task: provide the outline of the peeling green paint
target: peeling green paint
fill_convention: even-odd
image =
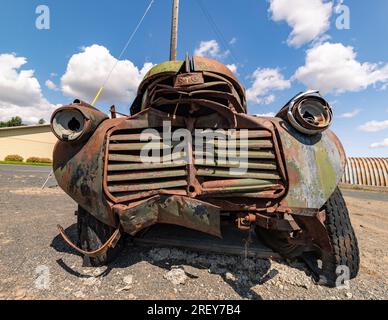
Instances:
[[[325,195],[330,197],[333,192],[333,182],[336,184],[337,179],[335,171],[333,167],[333,164],[329,158],[327,151],[322,144],[323,143],[318,143],[316,147],[315,156],[318,172],[319,177],[320,187]]]
[[[332,133],[328,131],[316,136],[308,136],[293,129],[288,123],[281,121],[280,140],[284,154],[289,183],[288,193],[284,201],[288,206],[300,208],[320,209],[326,202],[332,194],[337,186],[343,174],[342,151],[332,139]]]
[[[153,67],[146,75],[143,80],[143,81],[151,77],[161,73],[172,72],[173,72],[177,73],[181,68],[184,62],[182,61],[167,61]]]

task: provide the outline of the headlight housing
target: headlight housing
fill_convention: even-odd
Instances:
[[[78,140],[83,133],[85,128],[86,120],[84,116],[79,110],[75,109],[65,109],[57,111],[52,120],[52,127],[53,131],[57,138],[63,141],[73,141]]]
[[[60,141],[70,142],[88,139],[102,122],[108,118],[108,116],[84,102],[77,100],[71,105],[62,107],[56,110],[53,115],[51,121],[51,127],[54,134]]]
[[[284,116],[294,128],[303,133],[309,135],[315,135],[328,129],[332,123],[333,117],[332,109],[328,102],[320,96],[319,91],[309,91],[298,95],[289,102],[282,110],[279,114],[279,116]]]

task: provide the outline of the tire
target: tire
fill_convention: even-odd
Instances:
[[[288,244],[289,235],[283,232],[262,229],[258,227],[256,230],[258,237],[262,239],[264,243],[287,259],[294,259],[298,257],[303,258],[315,275],[320,284],[331,286],[335,286],[338,275],[337,270],[338,267],[347,267],[349,272],[348,274],[351,280],[358,275],[360,263],[358,243],[354,230],[351,224],[348,210],[342,194],[338,187],[322,209],[326,212],[326,218],[325,225],[333,251],[330,253],[319,253],[305,252],[302,246]],[[319,261],[323,262],[319,268]]]
[[[115,230],[111,227],[97,220],[92,214],[80,207],[78,209],[77,224],[79,244],[78,244],[81,249],[87,251],[94,251],[98,249],[111,237]],[[97,257],[93,258],[85,256],[83,259],[83,263],[84,267],[99,267],[104,266],[114,261],[121,251],[123,247],[123,238],[121,238],[115,247],[110,249],[105,253]]]
[[[348,268],[350,279],[354,279],[358,275],[360,266],[360,260],[358,242],[350,220],[349,214],[343,195],[338,187],[334,193],[323,208],[326,213],[326,219],[325,224],[333,250],[333,252],[330,256],[322,257],[323,268],[322,273],[324,277],[324,281],[326,280],[330,286],[333,286],[338,276],[337,272],[337,268],[343,266]]]

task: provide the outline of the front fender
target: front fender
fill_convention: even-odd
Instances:
[[[76,202],[102,222],[112,226],[116,226],[116,222],[109,203],[107,202],[103,189],[103,178],[106,135],[108,130],[120,124],[124,120],[120,119],[111,119],[103,122],[86,143],[82,142],[71,143],[58,141],[54,149],[53,160],[53,170],[59,186]]]
[[[289,186],[287,196],[283,201],[283,205],[293,208],[298,208],[321,209],[334,192],[340,182],[343,175],[346,163],[346,157],[344,149],[341,143],[335,134],[330,129],[314,136],[309,136],[301,133],[296,130],[288,123],[280,119],[276,119],[280,143],[282,147],[288,178]]]

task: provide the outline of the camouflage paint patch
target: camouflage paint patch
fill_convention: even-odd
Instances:
[[[281,125],[284,130],[280,130],[279,134],[284,153],[287,170],[289,178],[289,190],[287,196],[284,201],[288,206],[302,208],[320,209],[332,194],[339,183],[344,171],[343,156],[343,149],[338,147],[338,141],[333,140],[334,133],[327,131],[316,136],[308,136],[303,134],[292,128],[289,124],[282,122]]]

